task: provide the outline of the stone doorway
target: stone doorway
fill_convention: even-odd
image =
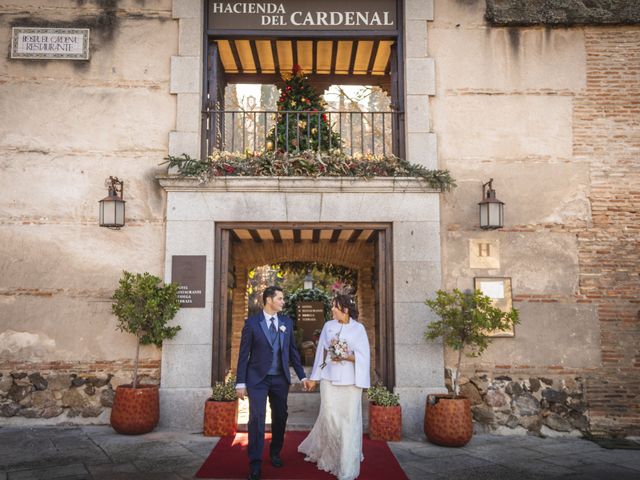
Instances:
[[[214,345],[212,380],[223,378],[226,373],[235,370],[242,327],[247,314],[248,297],[246,288],[249,271],[256,266],[289,262],[311,262],[340,265],[357,272],[357,296],[361,322],[365,325],[371,345],[372,379],[381,381],[390,387],[394,387],[393,318],[391,307],[392,279],[390,256],[390,245],[391,225],[387,223],[352,223],[348,224],[318,223],[222,223],[216,225],[216,232],[219,260],[216,264],[219,268],[215,275],[214,294],[219,299],[218,308],[214,310]]]
[[[373,263],[386,266],[378,272],[379,294],[386,291],[384,301],[387,320],[379,323],[389,328],[387,332],[376,331],[376,342],[386,342],[385,362],[377,355],[375,365],[387,368],[386,383],[400,394],[403,410],[403,427],[406,432],[417,431],[423,417],[425,394],[444,392],[442,345],[423,341],[422,334],[430,317],[423,300],[440,286],[439,196],[418,180],[385,178],[362,179],[340,178],[279,178],[229,177],[212,179],[206,182],[168,175],[158,179],[167,193],[167,208],[165,262],[165,280],[172,281],[171,267],[174,256],[199,255],[206,258],[205,308],[182,308],[175,319],[182,328],[177,337],[163,344],[161,374],[161,422],[163,427],[201,429],[203,404],[211,392],[211,381],[223,377],[227,366],[227,332],[233,333],[221,319],[227,319],[230,258],[229,249],[234,249],[231,229],[246,229],[248,243],[252,229],[274,242],[270,229],[291,230],[291,245],[296,245],[294,229],[312,237],[304,241],[313,245],[313,230],[321,230],[317,247],[329,243],[334,230],[349,228],[352,232],[339,237],[346,245],[354,230],[379,230],[374,255],[385,254]],[[270,254],[265,258],[276,259],[278,255]]]

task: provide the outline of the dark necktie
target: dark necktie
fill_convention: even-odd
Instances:
[[[269,330],[271,343],[273,344],[275,341],[277,335],[277,331],[275,325],[275,317],[271,317],[270,320],[270,325]]]

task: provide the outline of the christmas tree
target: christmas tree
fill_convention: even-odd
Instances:
[[[285,84],[277,103],[277,112],[276,123],[272,128],[267,138],[267,148],[283,152],[299,152],[307,150],[320,151],[327,151],[331,149],[340,149],[342,145],[340,134],[332,130],[330,120],[325,112],[326,103],[310,84],[299,65],[294,65],[292,73],[283,75],[283,79]]]

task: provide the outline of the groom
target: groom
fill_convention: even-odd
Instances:
[[[283,463],[280,457],[287,418],[287,398],[291,380],[289,368],[290,361],[305,390],[309,387],[295,342],[292,320],[283,315],[277,315],[284,308],[284,299],[283,290],[276,286],[269,286],[263,293],[264,310],[247,319],[242,331],[237,369],[236,393],[241,400],[249,394],[248,451],[250,470],[249,480],[259,480],[261,473],[261,462],[264,443],[266,407],[266,400],[269,399],[272,417],[272,438],[270,446],[270,460],[273,467],[282,467]]]

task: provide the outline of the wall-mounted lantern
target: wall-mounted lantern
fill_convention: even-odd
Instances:
[[[493,179],[492,178],[481,186],[483,189],[482,200],[479,204],[480,226],[483,229],[495,229],[502,228],[504,223],[504,203],[496,198],[496,192],[492,188]]]
[[[108,189],[108,196],[99,201],[99,226],[115,229],[119,229],[125,225],[125,202],[123,199],[123,182],[116,177],[111,176],[104,182]]]

